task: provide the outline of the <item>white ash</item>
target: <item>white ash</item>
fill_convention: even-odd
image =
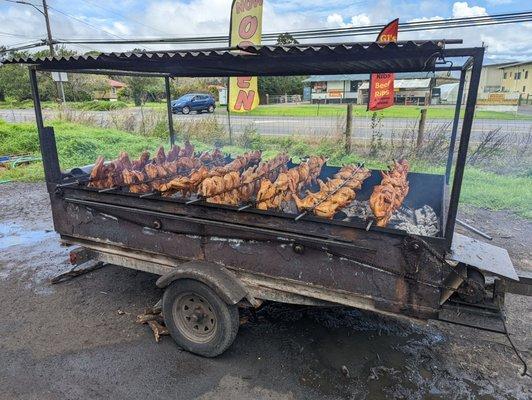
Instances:
[[[283,213],[294,214],[299,214],[298,208],[293,200],[288,200],[290,201],[285,201],[281,202],[281,204],[280,208]]]
[[[405,231],[411,234],[426,236],[434,236],[438,234],[440,230],[440,224],[438,216],[430,206],[426,205],[418,209],[413,210],[403,207],[396,211],[393,215],[388,226],[397,229]],[[353,217],[357,217],[363,220],[368,220],[374,216],[369,205],[369,201],[361,201],[355,200],[341,211],[348,217],[343,220],[348,220]]]
[[[363,201],[353,200],[351,204],[346,207],[342,209],[342,212],[346,214],[347,218],[343,220],[347,220],[352,217],[357,217],[365,220],[373,216],[371,209],[369,205],[369,201]]]
[[[421,208],[413,210],[404,208],[400,208],[392,217],[390,224],[393,227],[397,229],[403,230],[411,234],[426,236],[434,236],[438,234],[440,230],[440,225],[439,218],[431,207],[426,205]]]

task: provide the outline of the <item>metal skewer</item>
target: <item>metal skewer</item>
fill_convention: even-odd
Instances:
[[[75,181],[67,183],[57,185],[56,187],[59,188],[67,187],[81,184],[82,183],[78,180],[75,180]]]
[[[357,173],[364,165],[362,162],[361,164],[359,164],[357,168],[349,177],[345,179],[343,183],[337,187],[323,198],[320,201],[310,208],[297,216],[294,219],[294,221],[297,221],[310,212],[313,212],[316,208],[317,207],[329,198],[334,194],[340,189],[346,185],[349,181],[355,177]]]
[[[203,199],[202,197],[198,197],[198,198],[191,200],[188,201],[184,204],[188,204],[187,205],[196,203],[202,201]]]
[[[102,193],[109,192],[120,188],[118,187],[110,187],[112,188],[107,188],[99,190],[98,189],[98,193]]]

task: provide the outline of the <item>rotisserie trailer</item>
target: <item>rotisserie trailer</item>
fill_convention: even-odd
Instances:
[[[89,258],[160,275],[156,285],[165,289],[162,308],[166,324],[175,341],[186,350],[205,356],[216,356],[228,348],[235,338],[239,326],[238,307],[258,307],[265,301],[315,305],[342,305],[394,316],[402,316],[420,320],[435,319],[504,332],[501,315],[506,292],[530,293],[529,280],[517,276],[506,250],[456,233],[455,225],[483,58],[484,48],[457,47],[462,41],[437,40],[424,42],[311,44],[132,53],[109,53],[97,55],[14,59],[6,63],[28,63],[47,188],[50,195],[54,225],[63,242],[81,247],[71,254],[78,263]],[[434,236],[412,234],[392,226],[380,227],[356,216],[328,219],[313,215],[277,210],[262,210],[245,205],[230,206],[208,202],[204,199],[163,196],[157,193],[133,193],[122,188],[97,189],[88,184],[93,165],[61,171],[53,128],[44,125],[37,83],[38,71],[52,71],[98,74],[156,76],[166,79],[170,142],[175,143],[169,83],[173,77],[286,76],[292,75],[455,71],[460,74],[459,94],[452,128],[446,175],[408,173],[409,191],[403,206],[414,211],[427,205],[435,212],[440,228]],[[373,170],[357,193],[357,201],[367,200],[380,180],[380,171]],[[339,168],[325,165],[319,175],[323,180],[337,173]],[[464,86],[468,86],[463,119],[459,125]]]

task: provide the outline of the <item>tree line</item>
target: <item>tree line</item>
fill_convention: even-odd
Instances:
[[[63,83],[66,101],[83,102],[97,99],[101,93],[110,90],[108,80],[109,78],[122,82],[127,86],[118,93],[119,100],[132,101],[138,106],[147,101],[157,101],[165,98],[164,80],[154,77],[112,76],[68,73],[68,82]],[[8,64],[0,67],[0,101],[12,100],[19,102],[31,99],[31,90],[27,66],[16,64]],[[171,93],[173,98],[192,92],[209,92],[217,99],[219,86],[227,86],[227,78],[178,78],[171,80]],[[303,94],[303,76],[291,76],[289,77],[259,77],[258,83],[260,95],[282,95]],[[59,100],[59,94],[50,73],[38,72],[38,78],[41,100],[46,101]],[[25,52],[12,52],[8,57],[48,57],[50,53],[49,49],[33,53]],[[56,55],[65,57],[81,55],[77,52],[63,47],[55,47]],[[281,34],[278,39],[278,44],[293,44],[298,42],[288,34]],[[88,52],[83,55],[98,55],[98,52]],[[133,52],[142,52],[142,49],[134,49]]]

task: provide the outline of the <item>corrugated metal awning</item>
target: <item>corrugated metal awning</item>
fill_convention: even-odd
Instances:
[[[394,81],[394,89],[426,89],[430,88],[431,77],[426,79],[399,79]],[[365,90],[369,90],[369,82],[364,82],[360,85],[359,89]]]
[[[324,82],[347,81],[360,81],[369,80],[370,74],[344,74],[340,75],[313,75],[303,81],[307,83],[312,82]],[[435,76],[434,72],[407,72],[403,73],[397,73],[396,76],[397,79],[419,79],[426,78],[428,74],[430,76]]]
[[[437,58],[442,55],[443,44],[439,42],[427,41],[425,42],[403,42],[380,45],[376,43],[362,43],[274,46],[252,46],[241,49],[207,49],[179,51],[128,53],[109,53],[68,57],[18,58],[6,61],[5,63],[19,63],[35,65],[36,69],[44,71],[76,71],[105,70],[114,71],[160,73],[175,76],[207,77],[218,76],[237,76],[335,74],[382,72],[433,71]]]

